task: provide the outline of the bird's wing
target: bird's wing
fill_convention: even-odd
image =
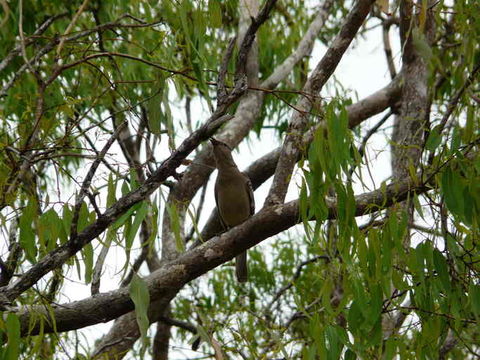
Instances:
[[[223,228],[224,228],[225,231],[226,229],[227,231],[228,227],[225,222],[220,213],[218,201],[218,195],[217,184],[215,184],[214,192],[215,198],[216,206],[218,217]]]
[[[244,173],[242,173],[244,176],[246,180],[245,185],[247,193],[249,198],[250,204],[250,215],[253,215],[255,212],[255,205],[254,194],[252,184],[250,178]]]

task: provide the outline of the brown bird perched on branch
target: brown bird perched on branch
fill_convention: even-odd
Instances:
[[[249,178],[239,170],[233,159],[231,152],[231,148],[226,144],[213,138],[210,138],[213,148],[213,153],[218,171],[215,187],[215,198],[219,217],[224,228],[227,230],[242,223],[254,214],[255,206],[252,186]],[[246,282],[248,277],[247,256],[246,251],[236,257],[236,277],[239,282]]]

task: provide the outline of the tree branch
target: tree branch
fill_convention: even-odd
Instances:
[[[175,170],[181,163],[196,147],[201,142],[207,139],[224,123],[231,119],[232,115],[225,115],[215,112],[205,124],[187,138],[160,166],[140,187],[122,197],[113,205],[109,208],[92,224],[88,226],[80,233],[75,238],[71,238],[69,242],[57,248],[48,254],[26,272],[14,283],[6,288],[0,288],[0,294],[4,295],[11,301],[18,297],[21,293],[28,289],[42,277],[50,271],[60,266],[69,258],[76,253],[100,234],[122,214],[132,206],[141,201],[154,192],[160,185],[164,181],[175,172]]]
[[[244,223],[213,239],[181,255],[176,259],[165,264],[144,279],[149,289],[151,298],[157,301],[171,294],[172,289],[179,289],[185,284],[221,264],[231,259],[240,253],[270,237],[291,227],[300,222],[299,207],[299,200],[264,208]],[[116,290],[67,304],[55,305],[48,311],[41,306],[18,310],[22,326],[22,334],[26,335],[27,331],[31,328],[31,334],[37,334],[40,328],[40,324],[33,325],[31,315],[40,313],[49,320],[52,313],[56,323],[55,328],[59,332],[80,328],[114,319],[134,309],[127,287]],[[413,193],[419,194],[428,191],[428,187],[410,179],[390,184],[384,188],[356,196],[356,216],[361,216],[388,208],[391,204],[404,200]],[[336,203],[330,200],[326,200],[329,211],[328,218],[332,219],[336,218]],[[49,332],[53,331],[52,324],[43,323],[44,331]]]
[[[273,182],[266,200],[265,201],[265,206],[271,206],[283,202],[288,188],[289,181],[300,151],[298,144],[301,140],[304,131],[308,122],[308,117],[307,115],[316,103],[315,99],[301,98],[296,106],[300,111],[293,112],[289,127],[288,134],[284,142],[282,150],[274,177]],[[303,89],[303,93],[314,94],[318,94],[333,73],[345,52],[367,16],[375,0],[359,0],[347,17],[340,31],[327,51],[307,81]]]
[[[116,139],[118,134],[120,130],[128,124],[124,121],[115,131],[107,142],[102,149],[95,160],[92,164],[83,182],[77,197],[74,209],[73,214],[70,230],[70,242],[75,241],[77,234],[77,226],[80,209],[82,205],[83,199],[87,194],[89,188],[94,175],[97,169],[101,162],[104,158],[108,150],[113,143]]]
[[[331,9],[334,3],[334,0],[325,0],[322,6],[319,7],[317,15],[312,22],[293,53],[288,56],[262,83],[260,87],[268,89],[274,89],[292,70],[297,63],[311,53],[315,41],[319,33],[324,26],[326,20],[331,11]]]
[[[393,81],[383,88],[354,104],[347,106],[347,110],[349,125],[351,129],[357,126],[370,117],[383,111],[390,106],[392,106],[399,96],[401,92],[401,77],[397,76]],[[278,147],[255,161],[243,172],[251,179],[253,189],[256,189],[274,174],[282,148]],[[197,240],[192,246],[193,247],[219,233],[223,230],[220,223],[215,209],[214,208],[201,233],[201,241]],[[306,148],[313,139],[313,135],[314,131],[309,131],[303,136],[301,148]]]
[[[53,22],[68,14],[66,13],[62,13],[48,18],[39,26],[31,36],[25,39],[25,47],[27,47],[35,42],[35,37],[43,34]],[[0,62],[0,71],[4,70],[14,58],[20,54],[22,50],[22,44],[19,44],[6,55]]]
[[[150,23],[146,24],[122,24],[117,22],[126,17],[131,17],[127,14],[119,18],[117,21],[108,23],[86,30],[79,32],[70,36],[67,36],[65,42],[74,41],[98,31],[103,31],[108,29],[121,28],[126,28],[149,27],[157,25],[159,22]],[[38,61],[45,55],[54,49],[60,41],[61,41],[62,37],[54,37],[51,42],[46,45],[36,52],[36,54],[30,62],[32,64]],[[0,91],[0,98],[6,96],[8,91],[13,85],[15,82],[28,68],[26,64],[23,64],[14,74],[11,79],[7,82]]]

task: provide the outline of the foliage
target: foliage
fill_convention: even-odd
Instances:
[[[105,348],[88,340],[83,330],[89,320],[58,331],[55,321],[56,310],[73,297],[71,280],[90,286],[93,299],[101,287],[129,292],[135,315],[132,325],[143,342],[111,356],[160,356],[149,321],[173,325],[163,345],[170,348],[171,357],[180,356],[179,346],[189,344],[211,358],[294,359],[403,359],[472,358],[479,356],[480,286],[480,172],[479,141],[480,3],[468,0],[431,2],[417,0],[410,33],[415,54],[427,67],[428,104],[420,131],[421,145],[395,137],[396,128],[389,119],[373,130],[369,115],[354,129],[348,121],[354,100],[340,82],[330,80],[328,90],[314,95],[305,134],[310,131],[311,142],[296,141],[299,149],[298,170],[288,176],[298,183],[299,224],[249,250],[249,281],[246,286],[236,283],[231,265],[221,265],[187,284],[171,284],[162,290],[141,278],[152,271],[178,271],[168,262],[187,252],[202,232],[205,215],[200,216],[205,200],[198,185],[178,190],[183,177],[176,172],[159,186],[146,180],[216,108],[219,71],[230,41],[248,26],[255,14],[241,16],[243,0],[79,1],[64,2],[16,0],[0,2],[0,190],[1,263],[0,295],[19,278],[58,249],[66,249],[70,257],[11,302],[0,297],[2,316],[0,320],[1,359],[37,359],[92,358],[95,351],[106,357]],[[259,79],[249,79],[250,93],[263,95],[249,128],[241,134],[225,131],[222,136],[238,144],[252,133],[261,141],[273,127],[279,146],[292,132],[291,122],[296,103],[305,95],[301,90],[319,60],[306,54],[273,90],[262,88],[260,84],[296,50],[319,8],[299,0],[277,1],[277,5],[257,33]],[[405,165],[413,187],[403,199],[394,196],[378,173],[386,166],[369,155],[379,146],[394,157],[400,149],[419,149],[420,158]],[[90,242],[77,249],[76,236],[97,225],[121,198],[144,190],[145,183],[159,188],[140,199]],[[378,39],[380,26],[399,43],[400,12],[390,4],[391,15],[374,8],[356,38]],[[330,47],[353,3],[333,0],[327,20],[315,36],[317,43]],[[195,162],[186,159],[178,171],[193,177],[212,167],[204,147],[198,146]],[[227,67],[226,89],[234,87],[238,45]],[[387,200],[360,208],[363,194],[373,189]],[[408,106],[400,96],[386,105],[400,118]],[[149,304],[178,291],[168,307],[148,310]],[[240,118],[241,101],[228,108]],[[110,266],[115,267],[117,285],[109,281]],[[22,306],[34,309],[26,322]],[[400,183],[407,179],[391,177],[388,182]],[[408,78],[401,80],[404,89],[410,86]],[[367,140],[375,133],[375,145]]]

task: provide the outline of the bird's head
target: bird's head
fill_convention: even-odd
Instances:
[[[212,137],[209,139],[213,146],[213,155],[217,164],[217,167],[221,167],[222,165],[227,166],[236,166],[231,153],[232,150],[227,144]]]

